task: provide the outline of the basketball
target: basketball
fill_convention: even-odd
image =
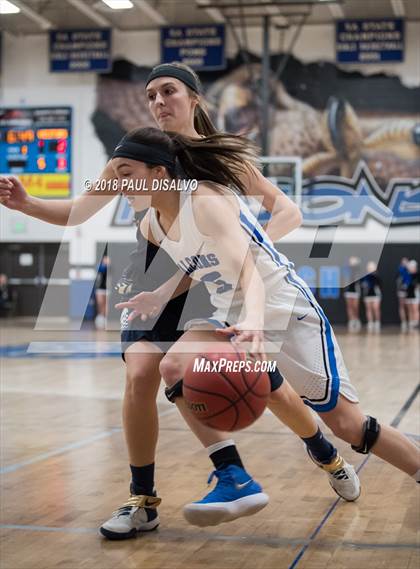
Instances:
[[[246,428],[259,418],[264,411],[270,392],[270,380],[267,373],[256,369],[261,362],[255,362],[247,359],[245,353],[237,350],[230,344],[224,344],[221,351],[198,354],[190,363],[185,373],[183,385],[183,394],[189,408],[198,419],[211,428],[223,431],[234,431]]]

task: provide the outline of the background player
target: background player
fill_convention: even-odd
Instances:
[[[401,324],[401,331],[405,333],[408,329],[408,315],[406,311],[407,307],[405,302],[407,291],[407,287],[410,280],[409,272],[407,266],[409,260],[407,257],[403,257],[400,262],[398,269],[396,282],[397,298],[398,296],[399,313]]]
[[[381,328],[381,310],[382,288],[382,284],[377,272],[377,266],[375,262],[369,261],[366,267],[368,274],[363,277],[360,282],[366,313],[367,323],[367,330],[379,332]]]
[[[418,264],[416,260],[412,259],[407,264],[407,282],[406,295],[404,302],[407,311],[408,321],[408,330],[412,331],[417,329],[419,325],[419,311],[420,289],[419,275],[418,268]]]
[[[358,332],[361,328],[361,323],[359,314],[360,306],[360,298],[361,294],[360,283],[360,258],[353,256],[349,258],[348,265],[344,270],[347,282],[349,283],[344,290],[344,294],[348,323],[348,330],[351,332]]]
[[[107,301],[107,277],[109,266],[109,256],[104,255],[99,265],[97,277],[95,283],[95,292],[96,308],[97,314],[95,320],[95,325],[96,329],[101,330],[105,329],[106,323]]]

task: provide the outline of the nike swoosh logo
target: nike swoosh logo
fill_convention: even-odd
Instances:
[[[308,313],[302,316],[298,317],[297,316],[297,320],[299,320],[299,321],[304,319],[308,314]]]
[[[239,484],[240,483],[236,483],[235,486],[237,490],[240,490],[247,486],[251,483],[252,483],[252,479],[251,479],[247,481],[247,482]]]

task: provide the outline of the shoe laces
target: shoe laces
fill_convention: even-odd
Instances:
[[[122,516],[129,515],[133,509],[133,507],[123,506],[117,510],[113,512],[112,516],[118,517]]]
[[[335,479],[340,480],[349,480],[349,476],[348,475],[344,468],[342,468],[335,471],[331,472],[331,474]]]
[[[216,486],[229,485],[232,481],[236,481],[233,475],[226,468],[224,469],[217,469],[211,472],[209,476],[207,482],[209,486],[215,477],[218,479]]]

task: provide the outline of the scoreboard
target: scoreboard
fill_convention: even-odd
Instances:
[[[0,108],[0,174],[10,174],[18,177],[30,195],[46,198],[61,198],[69,197],[71,193],[71,142],[72,138],[71,123],[71,109],[66,107],[44,107],[42,108]]]

